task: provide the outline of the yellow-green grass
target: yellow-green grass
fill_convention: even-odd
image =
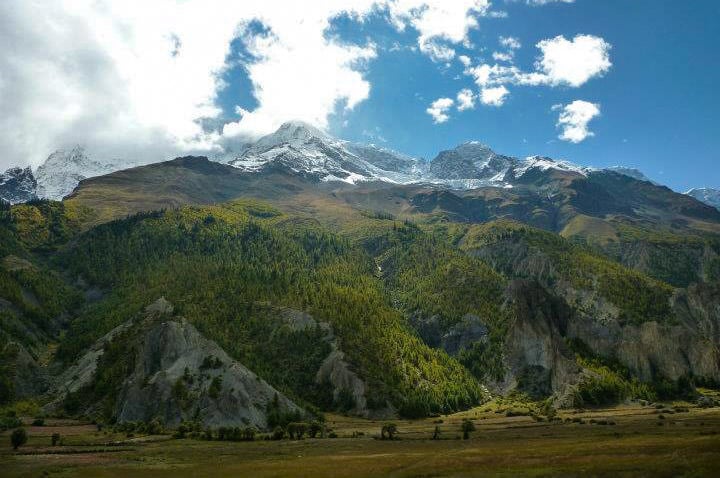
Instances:
[[[585,238],[588,242],[602,246],[606,245],[610,242],[614,242],[618,240],[618,236],[616,231],[612,225],[607,221],[599,218],[579,214],[570,220],[560,233],[561,237],[568,238],[579,236]]]
[[[383,422],[336,415],[327,416],[327,424],[338,434],[338,438],[243,442],[227,442],[171,439],[167,436],[127,438],[123,435],[98,432],[93,426],[49,421],[46,427],[27,427],[30,441],[16,454],[9,446],[8,431],[1,435],[0,467],[2,476],[75,476],[86,477],[155,476],[164,477],[305,476],[309,477],[360,476],[647,476],[717,476],[720,466],[720,410],[691,408],[686,412],[669,414],[650,406],[629,405],[608,409],[562,411],[559,415],[563,422],[538,422],[529,416],[506,417],[503,411],[508,405],[493,403],[459,414],[411,421],[396,420],[399,440],[385,441],[377,439]],[[464,418],[473,419],[477,429],[468,440],[461,440],[460,424]],[[63,446],[50,447],[50,437],[55,431],[63,435]],[[616,425],[594,425],[591,421],[609,420]],[[440,440],[430,440],[435,427],[440,429]],[[579,419],[585,423],[566,423],[564,418]]]

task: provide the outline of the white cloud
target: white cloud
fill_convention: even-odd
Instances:
[[[493,52],[492,56],[495,61],[509,62],[513,62],[514,55],[510,52]]]
[[[402,30],[411,25],[419,32],[418,43],[421,51],[437,61],[446,61],[455,55],[455,49],[442,43],[458,44],[467,40],[468,32],[478,26],[477,16],[484,16],[490,9],[490,0],[396,0],[388,2],[388,8],[392,20],[398,29]]]
[[[465,55],[461,55],[457,57],[459,58],[458,59],[464,67],[469,67],[471,63],[471,59],[467,56]]]
[[[578,35],[570,41],[561,36],[541,41],[536,45],[540,52],[534,71],[526,72],[512,64],[514,48],[509,45],[519,45],[519,41],[513,38],[500,38],[500,43],[512,48],[507,52],[493,52],[493,58],[498,62],[504,62],[509,64],[492,64],[484,63],[474,66],[467,64],[464,73],[472,78],[481,89],[481,103],[498,106],[502,105],[508,93],[506,85],[545,86],[555,87],[559,86],[580,87],[591,79],[602,75],[608,71],[612,65],[609,56],[611,45],[601,38],[589,35]],[[485,96],[489,101],[484,101]]]
[[[457,93],[457,110],[462,111],[475,108],[475,96],[471,89],[466,88]]]
[[[244,114],[239,121],[226,124],[223,129],[223,137],[256,137],[272,131],[289,119],[302,120],[324,129],[328,127],[328,118],[337,111],[350,110],[369,96],[371,84],[363,77],[364,64],[376,56],[376,49],[372,44],[361,46],[341,44],[325,37],[324,33],[332,16],[332,12],[315,7],[308,12],[308,4],[296,2],[286,6],[292,11],[280,14],[261,17],[263,24],[270,28],[270,34],[253,36],[245,39],[248,50],[257,60],[246,66],[248,76],[253,86],[253,93],[259,104],[257,108]],[[337,7],[342,8],[342,1]]]
[[[325,34],[333,18],[343,14],[359,20],[383,11],[398,29],[409,27],[417,31],[417,48],[435,60],[447,61],[456,55],[455,45],[470,45],[468,33],[478,27],[478,18],[490,14],[490,0],[322,0],[302,2],[216,0],[211,6],[201,0],[122,0],[47,0],[43,2],[7,0],[0,3],[0,112],[0,142],[3,146],[0,168],[15,164],[39,164],[51,151],[81,143],[97,158],[131,157],[140,160],[159,160],[180,152],[217,150],[238,138],[267,134],[288,119],[300,119],[326,129],[330,117],[348,111],[369,97],[371,86],[364,74],[378,52],[373,43],[347,44]],[[236,110],[241,119],[225,125],[223,131],[203,129],[202,124],[223,125],[222,111],[217,105],[218,92],[226,88],[221,75],[239,64],[227,61],[233,39],[243,42],[253,57],[245,57],[238,66],[246,70],[258,106]],[[261,24],[261,34],[247,26]],[[235,95],[233,91],[224,91],[224,97]]]
[[[563,36],[559,36],[539,42],[537,46],[541,51],[541,55],[536,64],[537,70],[543,74],[538,81],[552,85],[568,85],[574,87],[578,87],[595,77],[600,76],[607,72],[612,65],[609,58],[610,44],[603,39],[592,35],[578,35],[570,41]]]
[[[426,109],[426,112],[433,118],[433,122],[437,124],[443,123],[449,120],[449,116],[447,113],[449,109],[453,106],[454,100],[450,98],[439,98],[432,103],[431,106]]]
[[[590,137],[594,136],[593,132],[589,131],[588,126],[589,122],[594,118],[600,115],[600,105],[581,100],[576,100],[571,103],[566,105],[557,105],[553,106],[553,111],[560,111],[557,127],[562,128],[562,133],[557,137],[562,140],[574,143],[579,143]]]
[[[499,39],[499,43],[503,46],[507,48],[515,50],[516,49],[520,49],[522,45],[521,44],[521,43],[517,38],[513,37],[506,37],[500,36]]]
[[[491,106],[498,106],[498,107],[503,105],[509,92],[509,90],[504,86],[502,85],[497,87],[483,88],[481,89],[480,98],[481,102],[486,105]]]
[[[481,87],[487,87],[508,84],[518,83],[523,74],[516,66],[509,66],[483,64],[465,69],[465,74],[473,77],[477,85]]]

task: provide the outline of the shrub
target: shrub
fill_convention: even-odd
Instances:
[[[308,431],[308,433],[311,438],[315,438],[318,434],[319,433],[322,437],[324,434],[324,427],[319,421],[315,420],[310,423],[310,425]]]
[[[461,429],[463,433],[463,439],[467,440],[469,437],[470,432],[477,430],[473,422],[469,419],[464,419],[461,425]]]
[[[55,446],[59,444],[61,439],[61,437],[59,433],[53,433],[51,438],[51,442],[52,446]]]
[[[16,428],[22,425],[22,423],[16,416],[12,415],[5,416],[7,417],[0,418],[0,431],[3,431],[11,429]]]
[[[37,418],[33,420],[32,425],[33,426],[38,426],[40,427],[45,425],[45,421],[44,418]]]
[[[211,398],[216,399],[218,398],[222,387],[222,377],[218,376],[215,376],[212,381],[208,389],[208,394]]]
[[[304,422],[292,422],[287,425],[287,431],[291,439],[302,439],[308,428],[308,424]]]
[[[13,449],[16,450],[27,442],[28,437],[26,432],[24,428],[16,428],[12,433],[10,438]]]
[[[382,426],[381,433],[381,439],[386,439],[393,440],[397,431],[398,433],[397,425],[393,423],[387,423]]]
[[[243,430],[242,435],[242,439],[245,441],[252,441],[254,440],[257,433],[257,430],[253,427],[247,427]]]
[[[273,431],[272,435],[272,439],[275,440],[281,440],[284,438],[285,434],[285,430],[280,426],[276,426]]]
[[[162,434],[164,430],[163,425],[159,418],[155,418],[149,422],[145,426],[145,431],[147,434],[154,435]]]

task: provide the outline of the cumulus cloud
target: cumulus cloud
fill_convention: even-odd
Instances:
[[[462,111],[475,108],[475,94],[470,89],[466,88],[457,93],[457,110]]]
[[[502,106],[504,103],[509,91],[505,86],[502,85],[497,87],[481,88],[480,99],[483,104],[490,106]]]
[[[571,40],[567,40],[564,36],[559,36],[539,42],[537,46],[541,51],[541,55],[537,62],[536,67],[541,74],[537,78],[536,82],[554,85],[566,85],[574,87],[578,87],[595,77],[602,75],[608,71],[612,65],[610,61],[609,54],[611,47],[604,39],[590,35],[578,35]]]
[[[483,104],[498,106],[503,104],[509,92],[506,85],[541,86],[559,87],[557,86],[579,87],[594,78],[604,75],[612,66],[609,54],[612,46],[601,38],[589,35],[579,35],[570,40],[562,36],[540,41],[536,46],[540,51],[533,71],[524,71],[513,64],[515,47],[520,47],[520,42],[514,38],[500,38],[500,43],[509,47],[507,52],[493,52],[493,59],[504,64],[496,64],[483,63],[473,66],[469,63],[465,65],[464,73],[472,78],[481,90],[480,99]]]
[[[467,41],[468,32],[478,26],[477,17],[485,15],[489,12],[490,0],[396,0],[390,1],[387,5],[392,21],[399,30],[404,30],[407,26],[411,26],[419,32],[418,43],[420,50],[428,55],[436,61],[446,61],[455,57],[455,50],[448,44],[457,44]]]
[[[589,130],[588,126],[590,121],[594,118],[600,115],[600,105],[581,100],[576,100],[571,103],[566,105],[557,105],[553,106],[553,111],[560,111],[557,126],[563,130],[558,138],[564,141],[575,143],[579,143],[590,137],[594,136],[594,133]]]
[[[454,100],[450,98],[439,98],[432,103],[431,106],[426,109],[426,112],[433,118],[433,122],[437,124],[443,123],[449,120],[448,110],[454,105]]]
[[[515,66],[510,66],[483,64],[466,68],[465,73],[474,78],[478,86],[489,86],[505,84],[513,84],[535,86],[541,85],[578,87],[595,77],[601,76],[607,72],[612,65],[609,55],[611,45],[601,38],[589,35],[578,35],[570,41],[562,36],[540,41],[536,46],[540,50],[540,54],[535,64],[535,70],[531,72],[525,72]]]

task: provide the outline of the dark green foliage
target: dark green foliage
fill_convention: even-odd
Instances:
[[[58,433],[53,433],[51,437],[51,445],[54,446],[60,444],[61,440],[61,435]]]
[[[470,433],[476,430],[476,428],[473,422],[469,419],[463,419],[461,426],[461,430],[463,433],[463,439],[469,439],[469,437]]]
[[[302,420],[302,414],[298,411],[285,410],[280,406],[278,394],[275,394],[272,401],[268,403],[266,410],[268,427],[273,428],[280,427],[284,429],[290,422],[298,422]]]
[[[458,359],[480,380],[504,376],[501,351],[510,314],[503,306],[503,294],[507,281],[482,261],[467,255],[448,245],[447,232],[440,233],[424,232],[415,226],[408,224],[393,229],[375,242],[372,247],[379,257],[384,279],[394,302],[398,303],[406,313],[419,319],[413,322],[424,341],[432,346],[440,345],[439,338],[469,314],[476,316],[489,328],[490,334],[489,342],[476,343],[465,349],[459,351]],[[426,414],[426,410],[418,409],[418,403],[409,402],[404,406],[409,416],[420,416]],[[435,325],[429,328],[423,326],[424,321]]]
[[[222,377],[218,376],[214,376],[212,380],[210,385],[208,389],[208,394],[212,399],[217,399],[222,388]]]
[[[88,386],[66,396],[63,406],[66,412],[72,415],[79,413],[90,405],[100,405],[100,411],[105,419],[110,420],[114,418],[115,402],[125,379],[131,372],[134,366],[135,353],[132,349],[135,345],[132,340],[132,331],[124,331],[112,340],[105,343],[103,353],[99,358],[93,382]]]
[[[324,425],[318,421],[314,420],[309,424],[308,433],[311,439],[312,438],[316,438],[316,437],[319,433],[321,436],[324,435]]]
[[[393,440],[398,432],[397,424],[393,423],[384,423],[381,429],[381,439],[386,439]]]
[[[579,358],[578,363],[591,373],[579,383],[573,399],[574,405],[580,407],[587,405],[602,405],[615,404],[629,398],[642,399],[650,401],[655,400],[655,394],[651,386],[640,382],[635,379],[628,379],[606,366]]]
[[[19,427],[23,424],[15,415],[8,415],[0,418],[0,431],[3,431]]]
[[[28,437],[26,432],[24,428],[17,428],[11,433],[10,438],[11,444],[14,450],[16,450],[27,442]]]
[[[273,430],[272,434],[271,436],[273,440],[281,440],[284,438],[285,434],[285,430],[280,426],[276,426]]]
[[[200,366],[200,370],[217,369],[221,367],[221,362],[219,358],[212,356],[206,356]]]
[[[673,290],[668,284],[651,278],[640,272],[626,268],[577,246],[557,235],[521,224],[509,221],[494,221],[483,225],[471,227],[464,238],[462,248],[469,253],[485,259],[498,271],[509,277],[527,278],[535,280],[551,290],[561,281],[579,290],[594,290],[620,309],[620,321],[624,323],[640,324],[649,321],[667,323],[672,321],[670,302]]]
[[[237,427],[220,427],[217,431],[217,440],[222,441],[254,441],[258,430],[253,427],[247,427],[243,428]]]
[[[302,422],[290,422],[286,427],[287,432],[291,439],[302,439],[309,427],[308,423]]]
[[[219,343],[228,353],[293,398],[320,404],[330,402],[328,388],[315,384],[315,373],[331,348],[321,327],[293,328],[293,309],[309,312],[317,322],[328,322],[342,342],[343,351],[369,385],[371,400],[383,405],[389,400],[401,409],[424,400],[428,411],[452,411],[478,403],[483,398],[479,385],[449,356],[426,347],[406,328],[403,317],[387,302],[382,283],[373,277],[373,262],[365,253],[315,225],[283,221],[262,223],[241,205],[223,207],[184,208],[174,211],[144,214],[97,227],[83,234],[63,258],[65,267],[97,284],[114,289],[104,301],[89,307],[74,323],[57,353],[62,360],[72,360],[93,341],[160,296],[164,296],[205,335]],[[276,216],[264,221],[279,221]]]

